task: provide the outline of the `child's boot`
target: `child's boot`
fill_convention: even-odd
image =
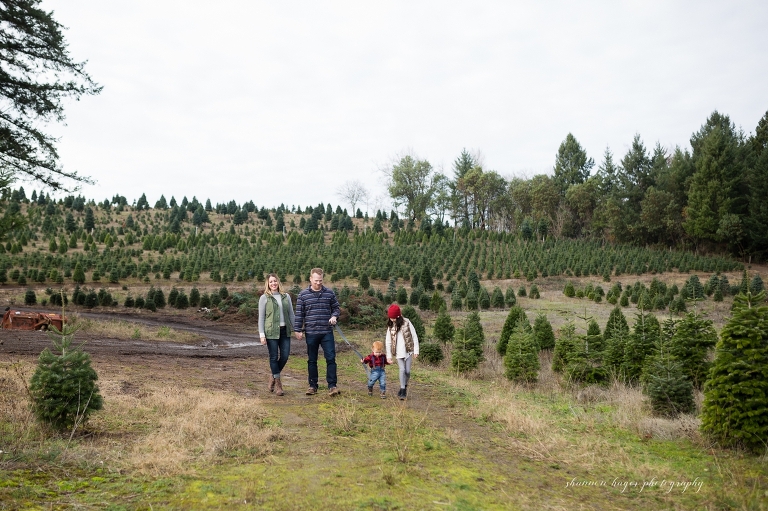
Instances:
[[[371,396],[372,396],[373,386],[368,386],[368,395]]]
[[[380,394],[381,399],[386,399],[386,391],[384,390],[382,390]]]

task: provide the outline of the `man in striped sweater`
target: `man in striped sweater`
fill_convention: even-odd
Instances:
[[[308,361],[308,378],[309,386],[306,395],[316,395],[318,387],[318,368],[317,364],[319,348],[322,347],[327,366],[326,375],[330,396],[340,394],[337,385],[337,367],[335,359],[335,341],[333,333],[333,327],[336,323],[340,314],[340,305],[333,291],[323,286],[324,271],[320,268],[312,268],[310,275],[310,286],[300,292],[297,298],[294,327],[297,339],[306,338]]]

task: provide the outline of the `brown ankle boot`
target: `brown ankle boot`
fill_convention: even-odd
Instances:
[[[283,396],[284,392],[282,387],[281,378],[277,378],[276,380],[275,378],[275,392],[277,396]]]
[[[276,383],[276,379],[270,373],[269,380],[269,392],[274,392],[275,387]]]

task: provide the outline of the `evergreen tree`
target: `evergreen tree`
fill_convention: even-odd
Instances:
[[[695,239],[719,242],[726,241],[732,244],[740,244],[743,234],[739,219],[745,212],[747,194],[745,176],[746,151],[743,137],[728,117],[715,110],[697,133],[692,136],[691,145],[693,149],[692,160],[695,170],[688,189],[688,201],[684,226],[687,233]]]
[[[518,322],[509,339],[505,355],[504,354],[505,375],[507,378],[518,383],[530,383],[537,380],[540,365],[538,355],[538,347],[534,337],[534,333],[526,329],[522,322]]]
[[[398,290],[397,293],[396,300],[399,305],[406,305],[408,301],[408,297],[407,292],[405,288],[401,286]]]
[[[583,183],[590,177],[591,170],[594,165],[594,160],[587,157],[587,154],[573,135],[569,133],[559,147],[554,168],[554,180],[561,194],[564,195],[568,188],[573,185]]]
[[[199,305],[200,301],[200,293],[197,287],[193,287],[190,292],[189,299],[189,305],[193,307],[197,307]]]
[[[516,303],[517,300],[515,295],[514,288],[510,287],[506,289],[505,296],[505,302],[508,307],[513,307]]]
[[[446,304],[444,299],[439,291],[435,290],[430,299],[429,304],[429,310],[436,313],[445,308]]]
[[[498,286],[494,288],[491,298],[491,305],[495,308],[503,308],[505,304],[503,292],[501,290]]]
[[[419,282],[426,291],[435,291],[435,285],[434,287],[432,272],[429,266],[425,265],[421,273]]]
[[[485,340],[484,330],[480,322],[480,317],[477,311],[471,313],[467,316],[464,328],[464,333],[466,340],[467,348],[474,351],[478,361],[482,361],[484,359],[483,348]]]
[[[36,370],[31,379],[29,389],[36,418],[41,422],[49,424],[57,430],[72,430],[86,421],[93,412],[102,409],[103,401],[96,383],[98,376],[92,367],[89,354],[76,347],[71,347],[75,328],[65,324],[61,332],[49,332],[56,355],[47,347],[40,355]]]
[[[477,274],[474,270],[470,270],[467,278],[468,288],[468,293],[470,289],[472,291],[477,295],[480,291],[480,287],[479,278]]]
[[[481,287],[479,296],[478,303],[481,309],[486,310],[490,308],[491,304],[491,300],[490,296],[485,288]]]
[[[468,310],[476,310],[479,308],[478,297],[474,290],[469,289],[466,296],[466,306]]]
[[[636,319],[633,331],[629,337],[623,359],[621,370],[625,377],[631,381],[635,381],[639,380],[646,357],[652,353],[660,338],[661,331],[658,319],[654,316],[642,310],[636,314]]]
[[[0,60],[3,64],[0,94],[3,106],[0,118],[0,132],[2,136],[0,147],[4,179],[19,176],[39,182],[56,190],[67,187],[61,180],[71,180],[76,183],[89,182],[88,178],[81,177],[75,172],[68,172],[62,169],[56,147],[56,138],[44,132],[42,128],[50,121],[64,121],[64,104],[85,95],[97,94],[102,90],[85,71],[84,64],[72,61],[63,32],[64,27],[53,18],[53,13],[40,8],[38,0],[3,2],[0,33]],[[14,198],[22,202],[28,202],[21,186]],[[9,226],[4,221],[0,226],[0,236],[4,236]]]
[[[93,210],[89,206],[85,210],[84,228],[86,232],[91,232],[95,226],[95,222]]]
[[[672,336],[670,350],[671,354],[680,364],[684,374],[696,388],[701,388],[709,371],[708,353],[710,349],[714,347],[717,341],[717,334],[713,325],[713,321],[704,319],[702,315],[696,312],[689,312],[676,325],[674,335]]]
[[[364,290],[367,290],[370,286],[370,282],[368,276],[366,272],[364,272],[360,275],[359,284],[360,288]]]
[[[555,338],[552,326],[547,317],[544,313],[538,313],[533,326],[533,331],[535,338],[536,344],[539,350],[552,349],[555,347]]]
[[[714,362],[705,385],[701,429],[726,445],[740,444],[756,452],[764,452],[768,441],[768,327],[768,308],[765,304],[765,292],[756,295],[748,294],[735,297],[732,315],[721,331],[721,337],[716,347]]]
[[[518,322],[522,320],[525,316],[525,313],[521,307],[515,306],[510,309],[502,329],[497,347],[497,352],[503,356],[506,352],[508,341]]]
[[[577,342],[574,322],[568,321],[560,330],[560,335],[556,340],[553,352],[552,365],[553,372],[562,372],[571,360]]]
[[[643,392],[649,396],[652,409],[655,414],[667,417],[675,417],[682,413],[692,413],[695,407],[693,396],[693,386],[684,373],[682,365],[669,354],[651,358],[643,371],[644,381]]]
[[[85,274],[81,264],[78,260],[75,267],[72,278],[75,283],[80,284],[84,284],[85,280]]]
[[[455,332],[455,326],[454,326],[450,316],[444,307],[439,312],[434,325],[433,332],[434,337],[443,343],[447,343],[453,340]]]
[[[415,330],[418,338],[426,340],[426,329],[423,320],[419,314],[413,306],[408,305],[401,308],[401,315],[406,318],[409,319]]]

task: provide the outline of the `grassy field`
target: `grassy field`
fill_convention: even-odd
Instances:
[[[487,339],[486,360],[475,372],[461,376],[451,372],[447,363],[434,368],[417,361],[407,402],[392,397],[397,388],[397,368],[388,369],[389,399],[367,396],[363,371],[352,352],[338,355],[341,396],[306,396],[306,362],[303,356],[292,356],[285,372],[286,397],[279,398],[266,391],[268,368],[265,358],[161,360],[99,356],[93,357],[106,407],[74,434],[56,435],[37,424],[30,415],[25,387],[34,369],[34,358],[12,359],[0,351],[0,509],[453,509],[457,510],[504,509],[768,509],[768,458],[719,448],[700,435],[696,415],[671,420],[652,417],[640,390],[616,383],[608,387],[573,387],[549,370],[550,354],[541,353],[542,370],[536,385],[518,386],[505,381],[501,361],[492,345],[500,331],[507,311],[494,310],[480,312]],[[547,281],[540,300],[519,299],[531,319],[541,309],[556,328],[577,313],[595,316],[602,327],[612,306],[563,297],[561,281]],[[363,351],[384,332],[347,331],[347,336]],[[729,302],[703,304],[719,329],[727,315]],[[134,332],[95,322],[89,327],[109,329],[106,335],[130,338]],[[670,283],[687,279],[687,275],[669,276]],[[465,314],[455,313],[454,320],[460,324]],[[631,324],[633,308],[624,311]],[[171,328],[161,338],[177,335]],[[425,313],[428,326],[435,319]]]

